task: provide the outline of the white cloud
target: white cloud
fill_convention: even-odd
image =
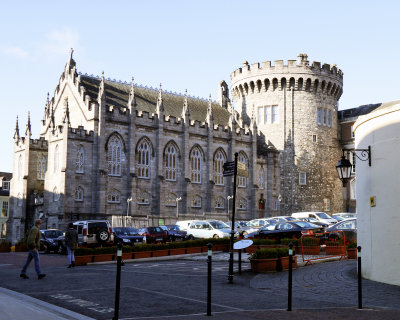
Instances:
[[[2,46],[0,50],[2,54],[11,56],[24,59],[29,57],[29,53],[20,47],[14,46]]]

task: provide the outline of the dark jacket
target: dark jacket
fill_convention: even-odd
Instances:
[[[78,242],[78,234],[76,230],[72,228],[69,228],[66,233],[65,236],[65,240],[66,246],[70,247],[72,249],[76,249]]]
[[[40,236],[41,236],[39,228],[37,226],[33,226],[30,230],[28,234],[27,243],[28,248],[31,249],[39,249],[40,247]]]

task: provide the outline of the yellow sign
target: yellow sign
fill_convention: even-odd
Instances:
[[[246,167],[244,163],[238,162],[237,165],[237,169],[240,170],[246,170]]]
[[[370,199],[370,205],[371,207],[375,207],[376,205],[376,197],[375,196],[371,196]]]
[[[237,173],[238,176],[240,176],[248,178],[248,174],[249,175],[247,170],[243,170],[238,168]]]

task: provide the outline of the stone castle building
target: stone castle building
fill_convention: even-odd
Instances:
[[[32,139],[30,118],[27,123],[24,138],[20,134],[18,118],[14,135],[14,167],[10,198],[9,238],[14,242],[40,216],[46,228],[64,228],[68,222],[80,219],[109,219],[118,225],[127,215],[132,225],[160,224],[195,218],[213,218],[228,221],[228,208],[233,208],[227,197],[233,194],[233,178],[223,176],[223,163],[234,160],[234,154],[238,153],[240,162],[244,163],[249,173],[248,177],[239,177],[237,182],[236,203],[236,218],[247,220],[260,217],[287,214],[297,211],[316,210],[331,212],[343,211],[342,187],[335,171],[335,165],[341,155],[337,103],[342,93],[343,74],[337,67],[315,62],[309,65],[306,55],[300,54],[297,62],[289,60],[287,66],[281,61],[250,65],[246,63],[231,75],[232,102],[226,81],[221,81],[216,102],[165,91],[135,85],[133,79],[130,84],[85,74],[78,73],[72,51],[52,98],[47,97],[39,139]]]

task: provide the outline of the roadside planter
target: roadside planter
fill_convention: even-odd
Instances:
[[[114,260],[114,257],[116,253],[116,247],[98,247],[93,250],[93,262],[111,261]]]
[[[152,246],[152,256],[155,257],[168,256],[169,252],[168,245],[166,244],[157,244]]]
[[[28,248],[26,244],[22,243],[20,244],[16,244],[15,247],[15,252],[27,252],[28,250]]]
[[[358,242],[354,241],[348,244],[347,245],[347,255],[349,259],[356,259],[357,257],[357,243]]]
[[[93,249],[87,248],[77,248],[75,251],[75,265],[78,266],[83,266],[89,263],[93,262]]]
[[[169,255],[179,255],[186,254],[186,248],[171,248],[173,249],[169,249]]]
[[[345,244],[337,241],[326,241],[325,244],[326,246],[325,251],[327,255],[345,255],[346,253],[346,249]]]
[[[7,242],[1,242],[0,245],[0,252],[10,252],[11,250],[11,243]]]
[[[152,255],[152,251],[136,251],[134,252],[133,253],[133,259],[148,258],[150,258]]]
[[[273,272],[277,271],[278,259],[278,253],[277,249],[273,248],[270,248],[266,249],[261,249],[257,250],[251,255],[249,259],[250,259],[251,267],[253,272],[263,273],[268,272]]]
[[[318,238],[312,237],[302,237],[301,242],[301,247],[303,255],[319,255],[320,253],[320,241]]]

